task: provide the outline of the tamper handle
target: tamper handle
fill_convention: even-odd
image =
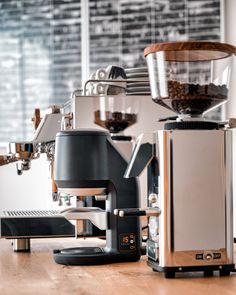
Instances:
[[[58,191],[57,186],[55,182],[54,175],[54,160],[52,160],[51,163],[51,175],[52,189],[52,194],[57,194]]]

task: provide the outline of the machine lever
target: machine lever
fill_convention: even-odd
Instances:
[[[120,217],[137,216],[159,216],[161,212],[160,208],[156,207],[154,208],[148,208],[144,209],[136,208],[118,209],[115,209],[114,211],[114,215],[118,215]]]

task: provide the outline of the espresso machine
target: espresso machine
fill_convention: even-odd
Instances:
[[[34,118],[35,132],[31,141],[23,142],[13,142],[9,144],[9,151],[7,155],[0,156],[0,166],[16,162],[17,174],[20,175],[31,168],[31,161],[39,158],[42,153],[46,153],[51,168],[52,190],[52,201],[58,201],[58,205],[64,205],[69,208],[61,213],[59,210],[4,210],[0,212],[0,238],[13,239],[13,251],[30,251],[30,238],[41,237],[53,237],[74,236],[82,238],[95,237],[106,239],[106,229],[110,236],[107,243],[113,245],[109,255],[99,256],[97,263],[126,259],[127,254],[113,256],[128,247],[129,239],[120,246],[119,241],[115,247],[115,241],[114,226],[107,223],[110,219],[106,206],[107,200],[106,189],[100,190],[83,190],[84,194],[77,194],[77,190],[69,190],[60,185],[59,190],[54,180],[54,170],[55,138],[57,133],[62,130],[66,132],[80,128],[81,118],[80,108],[87,111],[87,116],[95,116],[89,119],[110,132],[113,144],[123,159],[120,164],[123,170],[117,169],[117,178],[123,178],[124,166],[132,152],[133,138],[129,136],[124,136],[123,131],[137,121],[138,101],[137,97],[127,98],[126,93],[126,74],[123,68],[115,66],[109,66],[104,69],[98,69],[90,78],[85,85],[84,91],[75,91],[70,100],[63,107],[51,106],[46,110],[45,115],[41,117],[39,108],[35,110]],[[112,191],[113,198],[122,198],[118,203],[126,203],[124,194],[132,194],[131,203],[127,200],[127,204],[137,206],[139,199],[139,193],[134,181],[127,191],[122,187],[124,182],[116,180],[115,185],[116,193]],[[140,251],[139,230],[131,226],[131,247],[131,260]],[[64,259],[65,263],[81,263],[81,255],[79,261],[67,262],[68,256],[59,255],[57,250],[55,256],[57,261]],[[89,104],[93,100],[93,108],[89,111]],[[81,107],[81,101],[85,102],[86,106]],[[102,224],[98,222],[102,215]],[[119,223],[119,231],[123,225]],[[107,171],[106,178],[110,175]],[[112,248],[117,247],[117,252]],[[126,185],[130,186],[129,180]],[[84,138],[79,135],[79,139]]]
[[[142,135],[137,139],[137,143],[126,171],[126,177],[137,177],[148,166],[148,186],[147,209],[119,209],[114,212],[121,217],[128,219],[128,216],[146,215],[152,209],[157,209],[156,215],[148,216],[148,234],[147,247],[148,265],[155,271],[164,273],[166,278],[173,278],[177,272],[189,272],[202,271],[207,276],[212,275],[214,271],[218,271],[220,276],[226,276],[235,270],[233,250],[234,241],[233,236],[233,228],[232,159],[232,128],[236,127],[235,118],[224,122],[212,121],[205,118],[205,114],[214,108],[226,102],[228,97],[230,70],[233,57],[236,53],[236,49],[233,45],[213,42],[177,42],[157,44],[147,47],[144,52],[148,65],[152,99],[156,104],[176,112],[176,117],[167,118],[163,128],[154,132],[152,141]]]
[[[31,168],[31,162],[39,158],[41,154],[45,154],[48,161],[51,173],[51,187],[50,192],[52,200],[55,201],[59,198],[53,176],[55,136],[65,124],[68,128],[70,115],[68,114],[64,114],[62,109],[59,106],[53,105],[46,109],[42,118],[39,109],[35,109],[33,120],[34,121],[35,131],[31,140],[29,141],[13,142],[9,143],[8,153],[4,155],[0,155],[0,166],[16,163],[16,169],[18,176],[28,172]],[[20,209],[10,210],[7,208],[1,208],[0,215],[0,238],[11,239],[14,252],[29,252],[31,247],[30,240],[34,238],[43,238],[74,237],[74,226],[60,214],[60,210],[26,210]]]

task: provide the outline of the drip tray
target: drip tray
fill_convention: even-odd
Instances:
[[[18,218],[27,217],[53,217],[58,216],[56,217],[61,217],[60,212],[61,211],[55,210],[22,210],[24,211],[20,210],[9,211],[5,210],[7,211],[1,211],[0,214],[0,218],[7,217],[20,217]]]
[[[0,212],[0,238],[24,238],[59,237],[71,237],[75,235],[75,229],[73,225],[61,215],[60,216],[60,211],[54,210],[16,210],[12,211],[6,210]]]

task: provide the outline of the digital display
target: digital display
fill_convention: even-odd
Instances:
[[[129,236],[123,236],[122,241],[122,243],[127,243],[125,244],[129,243]]]
[[[120,250],[127,251],[132,251],[136,250],[136,236],[133,234],[121,234],[120,237]]]

